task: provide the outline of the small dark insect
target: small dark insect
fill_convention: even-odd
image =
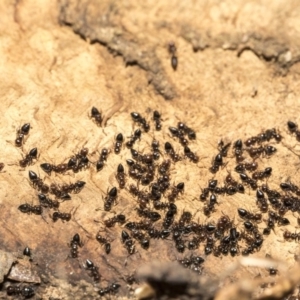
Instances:
[[[223,140],[220,140],[218,144],[218,146],[219,154],[223,157],[227,157],[228,150],[231,144],[230,142],[226,144],[224,144]]]
[[[25,123],[17,132],[17,136],[15,142],[15,146],[17,147],[21,147],[24,143],[24,139],[26,135],[28,135],[30,128],[30,123]]]
[[[96,239],[102,246],[103,244],[106,254],[109,254],[111,250],[111,245],[108,239],[104,237],[100,234],[100,231],[99,231],[96,236]]]
[[[5,165],[3,164],[5,163],[0,163],[0,172],[3,170]]]
[[[68,164],[61,164],[55,165],[47,163],[44,163],[40,165],[40,166],[44,172],[45,172],[50,175],[52,171],[56,173],[60,173],[61,174],[65,173],[68,169]]]
[[[39,202],[40,200],[40,205],[43,207],[47,207],[51,209],[53,208],[54,209],[58,209],[60,204],[57,200],[53,200],[48,197],[44,194],[38,194]]]
[[[174,42],[170,42],[168,46],[168,50],[171,55],[171,65],[174,71],[177,69],[178,61],[176,54],[177,49]]]
[[[238,208],[238,213],[241,218],[247,220],[255,221],[256,222],[260,222],[262,218],[262,215],[259,213],[254,214],[249,212],[246,210],[242,208]]]
[[[144,119],[140,114],[136,112],[132,112],[131,115],[132,118],[134,122],[140,124],[145,132],[148,132],[150,130],[150,126],[148,122],[147,124],[145,117]]]
[[[266,167],[268,168],[264,168],[266,169],[262,171],[257,171],[252,174],[252,179],[257,180],[262,180],[267,178],[271,176],[272,172],[272,168],[270,167]]]
[[[163,228],[165,229],[169,228],[172,224],[174,220],[174,217],[177,212],[177,206],[173,203],[171,203],[169,207],[167,212],[166,213],[163,223]],[[174,233],[174,228],[173,230],[173,235]]]
[[[177,69],[178,64],[178,60],[177,56],[173,55],[172,54],[171,61],[171,65],[174,71],[178,70]]]
[[[128,254],[130,254],[130,255],[134,253],[135,253],[135,246],[133,241],[130,236],[127,232],[123,230],[121,234],[121,239],[123,244],[127,250]]]
[[[181,160],[181,157],[177,154],[176,154],[172,145],[168,142],[166,142],[165,145],[165,149],[166,153],[170,156],[173,161],[176,162]]]
[[[113,294],[113,295],[117,293],[119,288],[121,287],[121,285],[117,283],[114,283],[110,285],[105,288],[100,288],[100,291],[99,289],[98,293],[101,297],[106,295],[107,294]]]
[[[153,222],[159,221],[158,220],[162,217],[161,216],[158,212],[152,211],[148,210],[150,209],[144,209],[136,208],[137,212],[140,217],[144,217],[149,219]]]
[[[92,107],[91,112],[91,117],[97,125],[97,126],[101,126],[102,121],[102,117],[100,112],[99,111],[96,107]]]
[[[106,211],[110,211],[112,207],[113,204],[116,203],[117,193],[117,188],[115,187],[113,187],[108,193],[105,198],[104,206],[104,210]]]
[[[258,189],[257,188],[257,181],[249,177],[248,176],[248,175],[244,173],[240,173],[240,178],[244,183],[248,185],[254,190]]]
[[[124,168],[122,164],[119,164],[117,170],[116,178],[119,184],[119,188],[122,189],[124,188],[126,183],[125,176],[126,176],[124,172]]]
[[[246,170],[250,172],[252,172],[256,170],[258,166],[258,164],[254,161],[250,163],[240,163],[235,167],[235,171],[239,173],[244,173],[245,171]]]
[[[29,298],[35,295],[35,291],[33,287],[31,286],[8,286],[6,290],[8,296],[14,296],[12,295],[18,296],[22,296],[25,298]]]
[[[87,259],[85,265],[85,269],[89,271],[89,276],[92,277],[93,277],[94,281],[97,282],[100,280],[100,275],[98,269],[91,260]]]
[[[121,150],[124,138],[123,137],[122,133],[119,133],[116,137],[116,141],[114,149],[115,154],[119,154]]]
[[[238,163],[242,162],[245,158],[243,156],[243,143],[241,139],[237,140],[233,145],[233,150],[234,156],[235,154],[236,162]]]
[[[194,153],[192,152],[188,146],[185,146],[184,149],[184,153],[186,157],[190,159],[193,163],[197,163],[199,161],[199,157]]]
[[[152,153],[154,161],[155,160],[159,160],[160,156],[159,143],[157,140],[153,140],[151,145],[152,149]]]
[[[32,260],[31,255],[32,255],[31,250],[28,246],[26,247],[25,247],[23,251],[23,255],[29,257],[30,260]]]
[[[97,172],[98,172],[103,169],[105,161],[106,161],[109,153],[109,150],[105,148],[103,148],[101,152],[100,156],[97,162],[96,163],[96,168]]]
[[[25,168],[27,166],[32,165],[33,160],[36,159],[37,159],[37,155],[38,153],[37,148],[32,148],[34,149],[31,149],[27,155],[21,160],[19,162],[20,167]]]
[[[74,193],[76,194],[80,192],[84,187],[86,183],[86,182],[80,180],[73,183],[67,184],[63,184],[61,187],[61,191],[64,193]],[[51,184],[50,188],[52,186]]]
[[[173,187],[170,194],[168,196],[168,201],[170,202],[174,202],[179,194],[180,193],[182,194],[184,191],[184,182],[180,182],[182,183],[178,183],[175,187],[174,185]]]
[[[168,160],[164,160],[159,166],[158,168],[158,172],[162,175],[168,174],[169,173],[170,165],[171,167],[171,162],[168,158]]]
[[[116,223],[123,224],[126,222],[126,216],[122,214],[119,214],[111,218],[104,221],[105,226],[108,227],[113,227]]]
[[[40,205],[35,205],[33,206],[26,203],[27,204],[22,204],[17,208],[23,213],[31,214],[32,213],[36,215],[41,215],[43,211],[42,206]]]
[[[155,128],[157,131],[161,130],[162,126],[161,123],[161,115],[158,111],[154,111],[153,114],[153,119],[155,123]]]
[[[63,221],[67,221],[67,222],[71,220],[71,213],[63,213],[56,211],[52,214],[52,218],[53,222],[55,222],[59,219],[61,219]]]
[[[217,157],[216,155],[212,162],[212,166],[209,168],[210,172],[214,174],[218,172],[220,167],[224,165],[223,160],[223,156],[221,153],[217,154]]]
[[[140,129],[136,129],[138,130],[135,130],[134,134],[131,136],[129,141],[127,142],[126,143],[126,147],[128,148],[132,148],[134,144],[137,140],[141,138],[141,135],[142,133]]]
[[[76,233],[73,237],[69,245],[69,246],[71,249],[70,251],[72,259],[73,258],[77,258],[78,256],[78,247],[82,247],[83,245],[83,244],[78,233]]]
[[[49,186],[43,183],[43,180],[40,178],[38,176],[35,172],[31,171],[29,171],[29,177],[32,187],[45,194],[49,192]]]

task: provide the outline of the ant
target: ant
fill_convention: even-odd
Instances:
[[[29,178],[31,182],[32,186],[43,193],[47,194],[49,191],[49,186],[45,184],[44,184],[42,179],[38,177],[36,173],[32,171],[29,171]]]
[[[265,197],[263,192],[259,189],[258,188],[256,194],[257,200],[257,204],[259,207],[261,211],[261,212],[266,213],[268,210],[268,203]]]
[[[174,162],[177,162],[181,160],[181,157],[177,154],[176,154],[172,145],[168,142],[166,142],[165,145],[165,150],[166,152],[171,158]]]
[[[134,253],[135,253],[135,246],[133,241],[130,236],[127,232],[123,230],[121,234],[121,238],[122,242],[127,250],[128,254],[130,254],[130,255]]]
[[[193,163],[197,163],[199,161],[199,157],[194,153],[192,152],[188,146],[185,146],[184,149],[184,153],[186,157],[190,159]]]
[[[32,256],[31,249],[27,246],[26,246],[23,251],[23,255],[29,257],[29,260],[32,261]]]
[[[158,160],[160,158],[159,143],[157,140],[153,140],[151,145],[153,152],[152,151],[153,155],[153,158],[154,160]]]
[[[161,122],[161,114],[157,111],[155,110],[153,113],[153,119],[155,123],[155,129],[158,131],[160,131],[162,127]]]
[[[34,149],[31,149],[27,155],[21,160],[19,162],[20,167],[25,168],[27,166],[32,165],[33,159],[37,159],[37,155],[38,153],[37,148],[32,148]]]
[[[109,254],[111,251],[111,245],[107,238],[103,237],[100,233],[100,231],[99,231],[96,236],[96,240],[102,245],[104,245],[104,247],[106,254]]]
[[[103,169],[104,165],[104,163],[107,159],[109,152],[109,150],[105,148],[103,148],[101,152],[101,154],[97,162],[96,163],[96,168],[97,172],[98,172]]]
[[[95,282],[96,282],[100,280],[100,275],[98,269],[91,260],[88,259],[86,260],[85,269],[89,271],[89,275],[91,278],[92,276]]]
[[[158,168],[158,172],[162,175],[168,174],[171,164],[171,162],[168,158],[167,160],[165,160],[160,164]]]
[[[119,154],[120,153],[124,138],[123,137],[122,133],[119,133],[116,137],[116,141],[114,149],[115,154]]]
[[[169,130],[173,137],[177,137],[178,138],[180,143],[182,146],[186,146],[188,144],[188,140],[186,139],[184,135],[184,131],[179,129],[175,127],[169,127]]]
[[[266,167],[268,168],[264,168],[266,169],[262,171],[257,171],[252,174],[252,179],[257,180],[262,180],[271,176],[272,172],[272,168],[270,167]]]
[[[177,212],[177,206],[173,203],[172,202],[169,206],[169,208],[165,216],[163,223],[163,228],[165,229],[169,228],[172,224],[174,220],[174,217]]]
[[[86,183],[87,182],[81,181],[80,180],[73,183],[67,184],[63,184],[61,187],[62,192],[67,193],[72,193],[72,192],[76,194],[80,192],[84,187]]]
[[[173,187],[170,194],[168,196],[168,201],[170,202],[174,202],[175,200],[179,194],[179,193],[183,193],[184,189],[184,182],[180,182],[182,183],[178,183],[175,187],[174,185]]]
[[[269,210],[268,213],[270,218],[271,218],[280,226],[285,226],[290,224],[289,220],[286,218],[282,217],[274,212],[274,211]]]
[[[300,233],[291,233],[291,232],[286,230],[283,235],[283,238],[288,241],[292,240],[299,241],[300,239]]]
[[[290,132],[291,133],[295,133],[298,128],[297,124],[291,121],[288,121],[287,123],[288,129]]]
[[[252,179],[253,178],[248,177],[248,175],[244,173],[240,173],[240,179],[245,183],[250,186],[253,190],[257,189],[257,184],[256,180]]]
[[[195,131],[190,128],[183,123],[181,122],[179,122],[177,126],[177,128],[181,131],[183,131],[186,135],[187,133],[187,135],[190,140],[194,140],[196,139],[196,135]]]
[[[124,224],[126,222],[126,218],[125,215],[121,214],[116,215],[115,217],[105,220],[104,223],[106,227],[112,227],[117,223]]]
[[[28,135],[30,128],[30,123],[25,123],[17,132],[17,137],[15,141],[15,146],[17,147],[21,147],[23,145],[25,136]]]
[[[254,214],[249,212],[246,210],[242,208],[238,208],[238,213],[241,218],[247,220],[251,220],[256,222],[260,222],[262,218],[262,215],[259,213]]]
[[[244,193],[244,186],[233,179],[233,178],[229,172],[225,179],[225,183],[229,185],[230,186],[226,187],[226,193],[230,195],[232,195],[236,192]]]
[[[106,211],[110,211],[112,206],[115,202],[117,197],[117,188],[115,187],[113,187],[108,193],[105,198],[104,209]]]
[[[236,141],[233,146],[233,152],[235,156],[236,160],[237,164],[238,163],[242,162],[245,158],[243,156],[243,143],[241,139],[240,139]]]
[[[220,140],[218,144],[218,146],[219,154],[223,157],[227,157],[228,150],[231,145],[231,143],[230,142],[226,144],[225,145],[223,140]]]
[[[98,292],[98,293],[101,297],[106,295],[107,294],[115,294],[119,291],[118,290],[121,286],[121,285],[117,283],[114,283],[110,285],[105,288],[101,288]]]
[[[215,207],[214,209],[215,204],[217,204],[217,198],[215,194],[212,194],[210,197],[209,203],[205,206],[204,205],[203,211],[205,215],[205,216],[209,216],[211,213],[211,212],[215,211]]]
[[[154,222],[158,221],[161,217],[161,216],[158,212],[147,210],[149,209],[144,209],[136,208],[137,212],[140,217],[144,217],[149,219],[153,222]]]
[[[54,208],[52,209],[58,209],[60,204],[57,200],[53,200],[47,197],[46,195],[42,194],[38,194],[38,196],[40,203],[41,206],[50,208],[50,209]]]
[[[55,222],[59,219],[61,219],[63,221],[67,221],[67,222],[71,220],[71,213],[63,213],[56,211],[52,214],[52,217],[51,217],[53,221],[54,222]]]
[[[19,296],[23,296],[25,298],[29,298],[35,295],[35,292],[33,287],[31,286],[22,286],[24,287],[18,286],[8,286],[6,290],[8,296],[18,295]]]
[[[66,192],[59,188],[60,187],[53,183],[50,186],[49,191],[50,193],[55,195],[57,199],[58,198],[59,198],[65,201],[66,200],[71,200],[71,196]]]
[[[142,133],[140,129],[136,129],[138,130],[135,130],[134,134],[131,136],[129,141],[127,142],[126,143],[126,147],[130,149],[131,148],[132,148],[134,144],[137,140],[141,138],[141,135]]]
[[[223,156],[220,152],[219,154],[217,154],[213,160],[212,165],[209,169],[210,172],[214,174],[218,172],[220,167],[224,165],[223,160]]]
[[[117,170],[116,178],[119,184],[119,188],[122,189],[125,187],[125,177],[124,168],[122,164],[119,164]]]
[[[141,115],[140,114],[136,112],[132,112],[131,115],[132,118],[134,122],[139,123],[142,127],[145,132],[148,132],[150,130],[150,126],[149,123],[146,122],[145,118],[141,117]]]
[[[97,108],[96,107],[92,107],[91,112],[91,117],[97,125],[98,126],[100,127],[102,122],[102,118],[101,114]]]
[[[168,50],[171,55],[171,65],[174,71],[178,70],[177,69],[178,63],[178,59],[176,55],[177,48],[176,47],[174,43],[175,42],[170,42],[168,46]]]
[[[240,164],[236,165],[235,170],[237,173],[242,173],[246,171],[244,170],[250,171],[248,172],[252,172],[256,170],[258,166],[258,165],[254,160],[253,162],[247,163],[238,163]]]
[[[73,237],[69,245],[70,249],[71,247],[70,253],[71,251],[71,257],[73,258],[77,258],[78,256],[78,247],[82,247],[83,245],[83,244],[78,233],[76,233]]]
[[[55,165],[47,163],[44,163],[40,164],[40,166],[44,172],[45,172],[49,175],[51,175],[52,170],[53,172],[62,174],[66,172],[68,169],[68,164],[63,164]]]
[[[22,204],[17,208],[23,213],[31,214],[32,213],[36,215],[41,215],[43,211],[42,207],[41,205],[37,205],[33,206],[28,204]]]
[[[257,158],[261,156],[263,154],[267,157],[269,157],[273,155],[277,150],[276,148],[270,145],[265,145],[267,146],[263,146],[257,147],[258,148],[253,147],[246,149],[251,157],[253,158]]]

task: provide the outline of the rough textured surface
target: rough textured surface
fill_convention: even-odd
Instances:
[[[2,214],[0,224],[0,243],[6,252],[22,251],[27,245],[32,249],[34,268],[42,278],[42,285],[36,290],[39,296],[67,299],[84,299],[96,294],[92,279],[84,269],[83,264],[88,257],[98,266],[103,278],[101,286],[118,280],[122,285],[120,292],[121,296],[132,297],[132,291],[126,287],[125,277],[135,272],[140,265],[155,260],[173,261],[184,256],[176,251],[172,242],[152,241],[148,252],[139,248],[138,253],[129,257],[120,240],[121,227],[117,226],[106,233],[112,239],[112,254],[107,256],[95,239],[95,234],[103,225],[95,222],[115,215],[95,209],[103,208],[103,198],[110,187],[117,185],[114,174],[119,163],[130,157],[130,151],[124,148],[119,156],[111,153],[103,171],[97,173],[93,167],[80,173],[48,176],[38,167],[41,162],[57,164],[65,162],[84,146],[90,149],[89,159],[94,162],[99,158],[98,152],[104,147],[112,149],[116,134],[122,132],[126,138],[132,134],[134,127],[130,117],[130,111],[138,111],[150,121],[153,110],[160,110],[165,128],[158,134],[151,129],[149,135],[137,147],[140,152],[148,148],[154,135],[161,143],[168,140],[175,144],[175,150],[182,151],[181,146],[169,136],[168,126],[175,126],[180,119],[196,130],[197,140],[190,146],[200,157],[200,162],[196,165],[184,160],[172,166],[172,183],[185,182],[185,192],[176,203],[179,210],[190,210],[200,222],[215,221],[223,213],[235,218],[235,223],[242,229],[242,222],[236,214],[236,207],[244,207],[253,211],[257,209],[253,201],[255,194],[251,191],[231,197],[220,197],[217,212],[209,219],[202,214],[203,204],[198,200],[201,189],[213,177],[221,181],[234,166],[234,159],[229,156],[227,166],[214,177],[208,170],[213,156],[217,154],[217,143],[221,138],[226,142],[244,139],[272,127],[278,128],[284,137],[283,143],[278,145],[276,155],[268,160],[259,160],[260,169],[271,165],[274,173],[268,183],[272,189],[290,177],[299,185],[297,178],[300,150],[299,143],[287,133],[286,122],[291,119],[299,123],[299,59],[300,55],[299,22],[300,9],[297,1],[246,1],[230,1],[221,4],[217,1],[146,1],[127,1],[125,5],[118,1],[52,1],[34,0],[11,1],[7,0],[0,3],[0,34],[1,160],[6,166],[1,173],[0,205]],[[75,212],[70,222],[52,222],[47,209],[42,216],[22,214],[17,208],[21,203],[38,204],[37,197],[28,180],[28,169],[37,172],[48,184],[83,180],[88,183],[81,193],[61,205],[61,212]],[[298,243],[282,241],[283,228],[276,228],[270,235],[257,256],[262,257],[267,253],[286,262],[289,267],[295,263],[294,254],[298,254]],[[211,255],[206,258],[203,275],[216,280],[236,257],[226,256],[221,259]],[[113,211],[119,213],[124,212],[130,220],[137,219],[133,209],[135,201],[127,191],[123,190]],[[268,274],[267,270],[243,267],[225,277],[224,286],[244,275],[250,278]],[[25,169],[19,167],[18,162],[32,147],[37,147],[41,156],[35,165]],[[67,245],[77,231],[84,240],[84,247],[79,249],[79,259],[67,259],[70,250]],[[30,122],[31,130],[22,150],[14,146],[16,132],[25,122]],[[88,116],[93,105],[103,112],[105,127],[97,127]],[[178,68],[175,73],[171,67],[167,44],[173,40],[177,46]],[[285,215],[292,221],[287,228],[294,233],[297,223],[296,216],[289,212]],[[258,228],[265,228],[263,221]],[[256,292],[262,295],[263,288]],[[204,253],[201,245],[199,254]],[[294,153],[283,145],[288,145]]]

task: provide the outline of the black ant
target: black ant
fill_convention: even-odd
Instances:
[[[177,206],[173,203],[172,202],[169,206],[168,210],[165,216],[163,223],[163,228],[167,229],[168,228],[171,226],[174,220],[174,217],[177,212]]]
[[[168,174],[171,164],[171,162],[168,158],[168,160],[164,160],[158,167],[158,172],[162,175]]]
[[[266,213],[268,210],[268,203],[265,197],[263,192],[259,189],[257,189],[256,194],[257,200],[257,204],[259,207],[261,211],[261,212]]]
[[[231,145],[231,143],[230,142],[226,144],[225,145],[223,140],[220,140],[218,144],[218,146],[219,154],[223,157],[227,157],[228,150]]]
[[[30,128],[30,123],[25,123],[17,132],[17,137],[15,141],[15,146],[17,147],[21,147],[23,145],[25,136],[28,135]]]
[[[132,112],[131,115],[132,118],[134,122],[139,123],[142,127],[145,132],[148,132],[150,130],[150,126],[149,123],[146,122],[145,118],[141,117],[141,115],[140,114],[136,112]]]
[[[142,133],[140,129],[136,129],[133,135],[131,136],[129,141],[127,142],[126,143],[126,147],[128,148],[132,148],[134,144],[137,140],[141,138],[141,135]]]
[[[31,286],[22,286],[24,287],[18,286],[8,286],[6,290],[8,296],[12,296],[14,295],[18,296],[22,296],[25,298],[29,298],[35,295],[35,291],[33,287]]]
[[[20,167],[25,168],[27,166],[31,165],[33,161],[33,159],[37,159],[37,157],[38,153],[37,148],[32,148],[34,149],[31,149],[27,155],[21,160],[19,162]]]
[[[205,207],[204,205],[203,211],[205,215],[206,216],[210,216],[210,215],[214,210],[215,212],[215,208],[214,207],[216,203],[217,205],[217,198],[215,194],[212,194],[210,197],[209,202]]]
[[[151,144],[152,149],[153,157],[154,160],[158,160],[160,158],[159,143],[157,140],[153,140]]]
[[[267,157],[269,157],[273,155],[277,150],[276,148],[270,145],[265,145],[267,146],[262,146],[255,148],[253,147],[246,149],[251,157],[253,158],[257,158],[261,156],[263,154]]]
[[[144,217],[149,219],[153,222],[154,222],[158,221],[161,217],[161,216],[158,212],[147,210],[149,209],[144,209],[136,208],[137,212],[140,217]]]
[[[115,187],[113,187],[108,193],[105,198],[104,209],[106,211],[110,211],[112,206],[116,201],[117,195],[117,188]]]
[[[171,192],[168,196],[168,201],[170,202],[174,202],[177,197],[180,194],[178,193],[183,193],[184,189],[184,182],[180,182],[182,183],[178,183],[175,187],[174,185]]]
[[[244,173],[240,173],[240,179],[245,183],[250,186],[253,190],[257,189],[257,184],[256,180],[252,179],[253,178],[248,177],[248,175]]]
[[[53,200],[46,196],[47,195],[42,194],[38,194],[38,196],[40,203],[41,206],[50,208],[50,209],[54,208],[52,209],[58,209],[60,204],[57,200]]]
[[[105,148],[103,148],[101,152],[101,154],[97,162],[96,163],[96,168],[97,172],[103,169],[104,165],[104,163],[107,159],[109,152],[109,150]]]
[[[52,217],[51,217],[53,221],[54,222],[55,222],[59,219],[61,219],[63,221],[67,221],[67,222],[71,220],[71,213],[63,213],[56,211],[52,214]]]
[[[32,213],[36,215],[41,215],[43,211],[42,206],[40,205],[35,205],[33,206],[26,203],[24,204],[22,204],[17,208],[23,213],[31,214]]]
[[[56,173],[60,173],[61,174],[65,173],[68,169],[68,164],[63,164],[55,165],[48,163],[43,163],[39,165],[45,173],[46,172],[49,175],[51,175],[52,171]]]
[[[65,201],[67,200],[71,200],[71,196],[65,191],[63,190],[57,185],[53,183],[50,186],[49,191],[50,193],[55,195],[55,197]],[[66,190],[68,190],[67,188]]]
[[[153,119],[155,123],[155,128],[157,131],[161,130],[162,127],[161,122],[161,116],[159,112],[158,111],[154,111],[153,114]]]
[[[100,275],[98,269],[91,260],[88,259],[86,260],[85,269],[89,271],[89,275],[91,278],[92,276],[95,282],[96,282],[100,280]]]
[[[127,232],[123,230],[121,234],[121,238],[122,242],[127,250],[128,254],[130,254],[130,255],[134,253],[135,253],[135,246],[133,241],[130,236]]]
[[[71,247],[70,253],[71,251],[71,257],[73,258],[77,258],[78,256],[78,247],[82,247],[83,245],[83,244],[78,233],[76,233],[73,237],[69,245],[70,249]]]
[[[113,227],[116,223],[123,224],[126,222],[126,218],[125,215],[121,214],[119,214],[111,218],[104,221],[105,226],[108,227]]]
[[[289,220],[286,218],[282,217],[273,211],[269,210],[268,213],[270,218],[271,218],[280,226],[285,226],[290,224]]]
[[[291,121],[288,121],[287,123],[288,129],[290,132],[291,133],[295,133],[298,127],[297,124]]]
[[[45,184],[44,184],[42,179],[38,177],[36,173],[32,171],[29,171],[29,178],[33,187],[45,194],[49,192],[49,186]]]
[[[196,139],[196,135],[195,131],[183,123],[181,122],[179,122],[177,126],[177,127],[179,130],[184,132],[184,134],[186,134],[190,140],[194,140]]]
[[[286,230],[283,235],[283,238],[288,241],[292,240],[299,241],[300,239],[300,233],[291,233],[291,232]]]
[[[252,174],[252,179],[257,180],[262,180],[266,178],[269,178],[270,177],[272,173],[272,168],[270,167],[266,167],[268,168],[264,168],[266,169],[262,171],[257,171]]]
[[[236,141],[233,146],[233,152],[235,156],[236,160],[237,164],[238,163],[242,162],[245,158],[243,156],[243,143],[241,139],[240,139]]]
[[[197,163],[199,161],[199,157],[194,153],[192,152],[188,146],[185,146],[184,149],[184,153],[186,157],[190,159],[193,163]]]
[[[125,182],[126,184],[125,177],[124,168],[122,164],[119,164],[117,170],[116,178],[119,184],[119,188],[121,189],[125,187]]]
[[[246,210],[242,208],[238,208],[238,213],[241,218],[247,220],[251,220],[256,222],[260,222],[262,218],[262,215],[259,213],[254,213],[256,214],[251,213]]]
[[[62,192],[67,193],[74,193],[76,194],[80,192],[84,187],[86,183],[86,182],[80,180],[73,183],[67,184],[63,184],[61,187]]]
[[[29,260],[32,261],[32,256],[31,249],[27,246],[26,246],[23,251],[23,255],[29,257]]]
[[[184,135],[184,131],[179,129],[175,127],[169,127],[169,130],[173,137],[177,137],[178,138],[180,143],[182,146],[186,146],[188,144],[188,140],[186,139]]]
[[[245,171],[246,170],[250,172],[254,172],[257,168],[258,166],[257,162],[253,161],[254,162],[246,163],[240,163],[235,167],[235,171],[239,173],[244,173]]]
[[[176,71],[178,64],[178,59],[176,55],[176,49],[177,51],[175,44],[172,42],[170,42],[168,46],[169,53],[171,54],[171,65],[174,71]]]
[[[216,173],[218,172],[220,167],[224,165],[223,160],[223,155],[220,153],[216,155],[213,160],[212,165],[209,169],[211,173],[215,174]]]
[[[99,231],[96,236],[96,240],[102,245],[104,245],[104,247],[106,254],[109,254],[111,251],[111,245],[108,239],[104,237],[100,234],[100,231]]]
[[[120,153],[124,138],[123,137],[122,133],[119,133],[116,137],[116,141],[114,149],[115,154],[119,154]]]
[[[99,111],[96,107],[92,107],[91,112],[91,117],[97,125],[97,126],[101,126],[102,121],[102,117],[100,112]]]
[[[177,154],[176,154],[172,145],[168,142],[166,142],[165,145],[165,149],[166,153],[170,156],[173,161],[176,162],[181,160],[181,157]]]
[[[101,288],[98,292],[98,293],[101,297],[106,295],[107,294],[115,294],[119,291],[118,290],[121,286],[121,285],[117,283],[114,283],[110,285],[105,288]]]

